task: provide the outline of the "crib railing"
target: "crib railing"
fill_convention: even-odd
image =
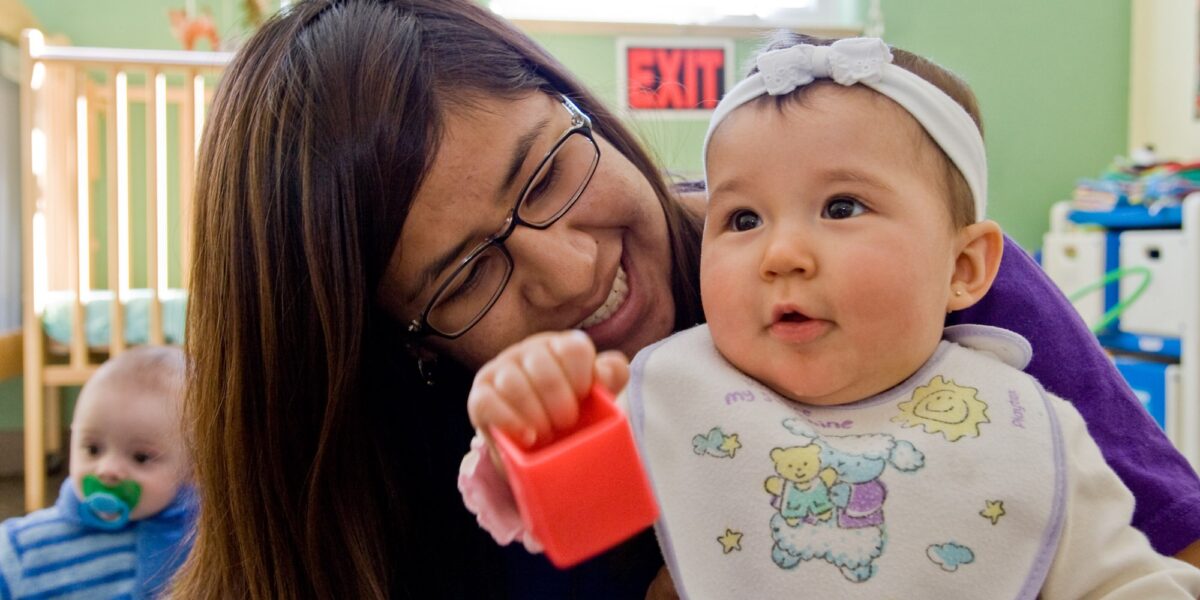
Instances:
[[[61,387],[83,384],[103,360],[127,348],[124,302],[134,284],[150,290],[148,344],[164,344],[162,293],[171,285],[186,289],[191,245],[191,208],[195,156],[213,83],[231,57],[231,53],[112,49],[47,45],[40,31],[26,30],[21,40],[21,135],[24,359],[24,457],[26,509],[31,510],[45,505],[45,454],[62,450]],[[52,291],[71,296],[70,341],[63,356],[50,350],[42,329],[42,312]],[[111,295],[107,347],[96,348],[88,344],[85,307],[99,289]],[[135,186],[130,173],[145,171],[142,185]],[[130,131],[143,129],[145,140],[131,139]],[[140,108],[145,124],[130,120]]]

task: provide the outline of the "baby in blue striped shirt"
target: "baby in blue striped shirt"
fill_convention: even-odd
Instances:
[[[72,596],[94,598],[151,598],[161,592],[190,549],[187,534],[194,520],[196,498],[189,482],[190,467],[181,433],[180,419],[186,363],[182,350],[167,346],[143,346],[126,351],[104,363],[82,389],[74,412],[71,429],[70,476],[64,483],[54,506],[0,523],[0,599]]]

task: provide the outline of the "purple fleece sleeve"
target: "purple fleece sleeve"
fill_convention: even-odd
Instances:
[[[1011,329],[1028,339],[1033,348],[1033,358],[1026,371],[1038,379],[1047,390],[1073,403],[1084,418],[1105,459],[1132,492],[1136,501],[1133,525],[1145,533],[1157,551],[1171,556],[1200,538],[1200,479],[1182,455],[1174,448],[1141,405],[1071,305],[1038,266],[1017,244],[1007,237],[1001,267],[991,292],[974,307],[951,315],[947,324],[969,323],[991,325]]]

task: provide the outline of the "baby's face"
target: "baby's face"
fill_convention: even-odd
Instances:
[[[129,389],[118,384],[108,384],[86,391],[75,411],[72,425],[70,461],[70,476],[78,496],[82,498],[82,480],[89,475],[95,475],[103,484],[112,485],[124,480],[134,480],[141,488],[141,496],[130,515],[131,521],[155,515],[172,502],[187,472],[176,401],[147,390]]]
[[[863,86],[822,85],[812,90],[805,103],[787,102],[780,110],[771,102],[750,103],[732,112],[714,133],[707,155],[709,203],[702,248],[701,283],[704,307],[713,338],[722,355],[745,372],[794,400],[821,405],[844,404],[882,392],[912,374],[936,349],[952,292],[951,286],[960,240],[951,223],[938,152],[914,118],[893,102]]]

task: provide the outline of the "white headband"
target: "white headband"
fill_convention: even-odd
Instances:
[[[986,213],[987,169],[984,143],[975,122],[963,107],[934,85],[905,69],[891,64],[892,55],[887,45],[879,38],[851,38],[839,40],[828,46],[799,45],[763,53],[756,60],[759,71],[734,86],[715,108],[703,145],[703,159],[707,161],[707,149],[713,132],[719,123],[739,106],[764,94],[775,96],[787,94],[820,78],[827,78],[846,86],[861,83],[890,98],[907,110],[924,128],[962,173],[973,195],[977,222],[982,221]]]

